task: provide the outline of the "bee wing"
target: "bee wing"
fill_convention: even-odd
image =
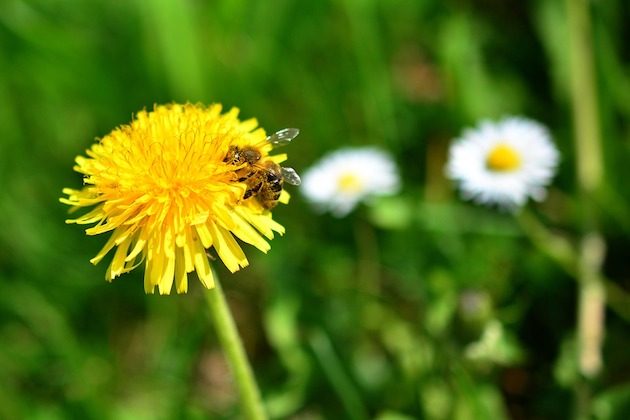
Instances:
[[[266,138],[268,142],[275,146],[283,146],[289,144],[293,139],[299,135],[300,130],[296,128],[287,128],[280,130],[271,135]]]
[[[281,170],[284,181],[285,182],[291,185],[299,186],[301,184],[301,180],[299,176],[296,171],[292,168],[288,167],[282,167]]]

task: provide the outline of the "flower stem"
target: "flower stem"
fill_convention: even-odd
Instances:
[[[533,214],[526,209],[522,209],[524,210],[518,214],[516,219],[519,224],[524,235],[543,253],[556,263],[568,274],[577,281],[578,265],[579,261],[578,254],[578,249],[566,238],[550,230]],[[606,303],[618,316],[630,323],[630,294],[614,283],[602,275],[599,281],[605,288]]]
[[[570,82],[577,163],[577,178],[583,193],[592,194],[599,188],[603,174],[602,151],[598,105],[598,99],[595,80],[595,69],[593,52],[591,24],[588,0],[566,0],[569,35]]]
[[[213,322],[220,342],[223,348],[238,388],[245,417],[253,420],[266,419],[267,417],[264,410],[259,390],[237,329],[224,295],[220,282],[216,280],[215,287],[206,293],[206,298]]]
[[[577,255],[576,251],[568,239],[552,232],[532,213],[525,208],[517,215],[516,219],[520,226],[523,233],[529,238],[531,242],[547,255],[570,275],[575,277],[577,272]]]
[[[580,285],[578,312],[578,324],[579,364],[581,373],[586,377],[591,378],[597,375],[601,369],[601,349],[604,331],[604,318],[605,290],[600,272],[605,252],[605,243],[597,228],[597,216],[594,204],[594,197],[600,187],[603,175],[602,151],[596,87],[589,4],[588,0],[566,0],[569,35],[569,47],[571,75],[571,90],[574,126],[574,134],[577,163],[576,168],[582,208],[582,237],[579,244],[577,274]]]
[[[582,384],[576,384],[576,418],[590,418],[590,391],[587,380],[593,378],[601,371],[602,365],[601,351],[605,328],[604,313],[606,298],[604,285],[602,281],[601,268],[605,253],[605,243],[598,229],[597,210],[594,204],[595,194],[599,191],[603,176],[602,147],[595,76],[595,70],[592,40],[591,19],[588,0],[566,0],[566,7],[569,35],[569,54],[571,74],[571,91],[576,159],[577,178],[582,209],[582,234],[578,248],[577,276],[580,288],[578,302],[578,365],[584,379]]]
[[[345,371],[342,363],[335,351],[329,337],[323,330],[318,329],[313,331],[309,338],[313,350],[332,386],[342,403],[347,412],[347,418],[354,420],[364,420],[370,417],[358,391]]]
[[[363,218],[357,218],[354,227],[354,232],[358,255],[357,262],[357,269],[358,287],[363,296],[359,296],[364,300],[371,300],[377,298],[380,293],[380,280],[379,253],[377,237],[373,227],[368,221]]]

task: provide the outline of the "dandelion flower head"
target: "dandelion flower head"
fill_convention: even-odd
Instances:
[[[399,175],[395,164],[390,155],[379,149],[371,147],[364,148],[347,148],[336,151],[323,158],[303,174],[302,193],[317,208],[322,211],[329,211],[337,217],[345,216],[360,202],[375,196],[393,194],[399,189]]]
[[[236,175],[239,168],[225,160],[230,147],[252,147],[260,152],[261,162],[282,162],[287,155],[268,156],[272,146],[255,119],[240,121],[236,107],[223,114],[221,105],[170,104],[156,106],[153,111],[140,111],[130,124],[118,127],[87,150],[87,156],[77,156],[74,169],[84,175],[84,187],[80,189],[63,189],[66,196],[60,200],[74,209],[93,207],[89,212],[66,222],[80,224],[96,224],[85,231],[89,235],[111,233],[108,242],[91,261],[95,265],[115,248],[114,256],[106,272],[106,279],[110,281],[144,263],[144,285],[146,293],[153,293],[157,286],[160,294],[169,294],[175,282],[177,293],[186,293],[188,286],[188,274],[195,270],[204,287],[213,288],[214,282],[207,252],[211,247],[230,271],[235,272],[249,263],[235,237],[267,253],[270,247],[266,239],[273,239],[274,232],[283,233],[285,229],[273,220],[270,213],[254,198],[244,199],[246,185]],[[279,201],[286,203],[289,196],[283,191]]]
[[[559,159],[559,154],[552,142],[548,130],[538,122],[518,117],[510,117],[497,122],[484,121],[476,128],[467,130],[451,146],[446,170],[449,177],[458,183],[463,197],[482,204],[494,205],[511,210],[516,209],[524,205],[529,197],[539,201],[545,198],[546,192],[545,188],[554,176]]]

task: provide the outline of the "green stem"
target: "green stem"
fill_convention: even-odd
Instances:
[[[379,248],[378,239],[374,227],[363,217],[359,217],[355,219],[354,228],[354,235],[357,249],[356,268],[356,302],[361,323],[368,329],[378,330],[382,324],[381,313],[381,269],[379,261]]]
[[[569,35],[569,47],[571,75],[571,88],[577,168],[577,178],[581,196],[582,212],[582,227],[583,235],[579,244],[577,274],[581,289],[579,294],[578,319],[579,366],[582,374],[589,378],[596,376],[601,369],[601,349],[604,332],[604,320],[605,290],[600,272],[605,252],[605,243],[597,228],[597,213],[594,204],[594,196],[600,188],[603,175],[602,152],[595,73],[589,5],[588,0],[566,0]]]
[[[578,276],[578,265],[579,261],[577,248],[573,246],[569,240],[551,231],[530,212],[525,209],[517,215],[517,219],[522,231],[537,248],[555,262],[569,275],[576,279]],[[606,304],[619,316],[630,323],[630,295],[619,286],[602,275],[598,282],[604,285],[607,300]]]
[[[239,392],[244,413],[247,419],[266,419],[267,417],[265,413],[259,391],[242,343],[219,281],[215,282],[215,287],[206,293],[207,302],[216,331],[235,379]]]
[[[577,178],[583,193],[590,195],[599,189],[603,174],[602,153],[597,93],[595,79],[595,69],[592,42],[591,24],[588,0],[566,0],[569,35],[569,54],[571,74],[570,84],[574,125],[577,166]]]
[[[575,249],[569,241],[560,235],[552,233],[536,216],[526,209],[523,209],[516,218],[524,234],[529,238],[531,242],[552,259],[570,275],[575,277],[576,273],[577,258]]]
[[[346,410],[349,418],[353,420],[361,420],[370,418],[368,412],[361,399],[360,394],[345,371],[342,362],[335,352],[329,337],[320,329],[313,331],[309,338],[312,348],[332,386],[340,399]]]
[[[379,253],[377,237],[373,227],[368,221],[362,218],[357,218],[354,227],[354,232],[357,249],[357,276],[359,284],[359,290],[366,295],[360,297],[365,300],[372,300],[377,298],[380,293],[380,280]]]
[[[602,147],[595,76],[595,70],[592,40],[591,20],[588,0],[566,0],[569,37],[569,54],[571,74],[571,91],[576,159],[577,178],[582,209],[582,235],[578,247],[577,276],[580,288],[578,302],[578,365],[583,378],[576,385],[576,418],[583,419],[590,418],[591,410],[591,391],[588,380],[598,375],[602,367],[602,346],[605,328],[604,311],[606,302],[605,287],[602,281],[601,268],[605,252],[605,243],[598,229],[597,209],[594,204],[595,194],[599,191],[603,176]]]

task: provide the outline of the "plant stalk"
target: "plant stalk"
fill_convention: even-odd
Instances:
[[[577,280],[578,266],[578,249],[567,239],[551,231],[542,223],[537,219],[535,215],[525,209],[518,214],[516,219],[521,227],[522,231],[537,248],[555,262],[568,274]],[[630,294],[614,283],[602,275],[599,281],[604,287],[606,300],[605,304],[620,317],[630,323]]]
[[[578,315],[579,368],[582,374],[589,379],[596,376],[602,368],[601,352],[604,330],[605,287],[602,283],[600,273],[605,251],[605,243],[597,228],[597,216],[594,204],[594,197],[600,187],[603,175],[602,146],[595,76],[595,72],[589,4],[588,0],[566,0],[569,35],[569,47],[571,75],[571,88],[578,183],[582,208],[582,237],[579,244],[577,274],[580,285]]]
[[[599,191],[603,176],[602,146],[596,85],[590,10],[588,0],[566,0],[566,7],[569,35],[569,53],[571,77],[571,94],[573,117],[577,178],[581,203],[582,235],[578,247],[577,277],[579,284],[578,313],[578,365],[584,381],[575,385],[580,391],[576,393],[576,418],[590,418],[590,388],[587,381],[597,376],[602,368],[602,346],[605,328],[604,313],[606,298],[604,285],[602,281],[601,268],[605,253],[605,243],[598,229],[598,221],[597,210],[594,204],[595,194]]]
[[[267,419],[258,387],[233,318],[223,292],[220,282],[216,280],[215,287],[206,293],[206,298],[215,329],[238,388],[245,418],[252,420],[262,420]]]

